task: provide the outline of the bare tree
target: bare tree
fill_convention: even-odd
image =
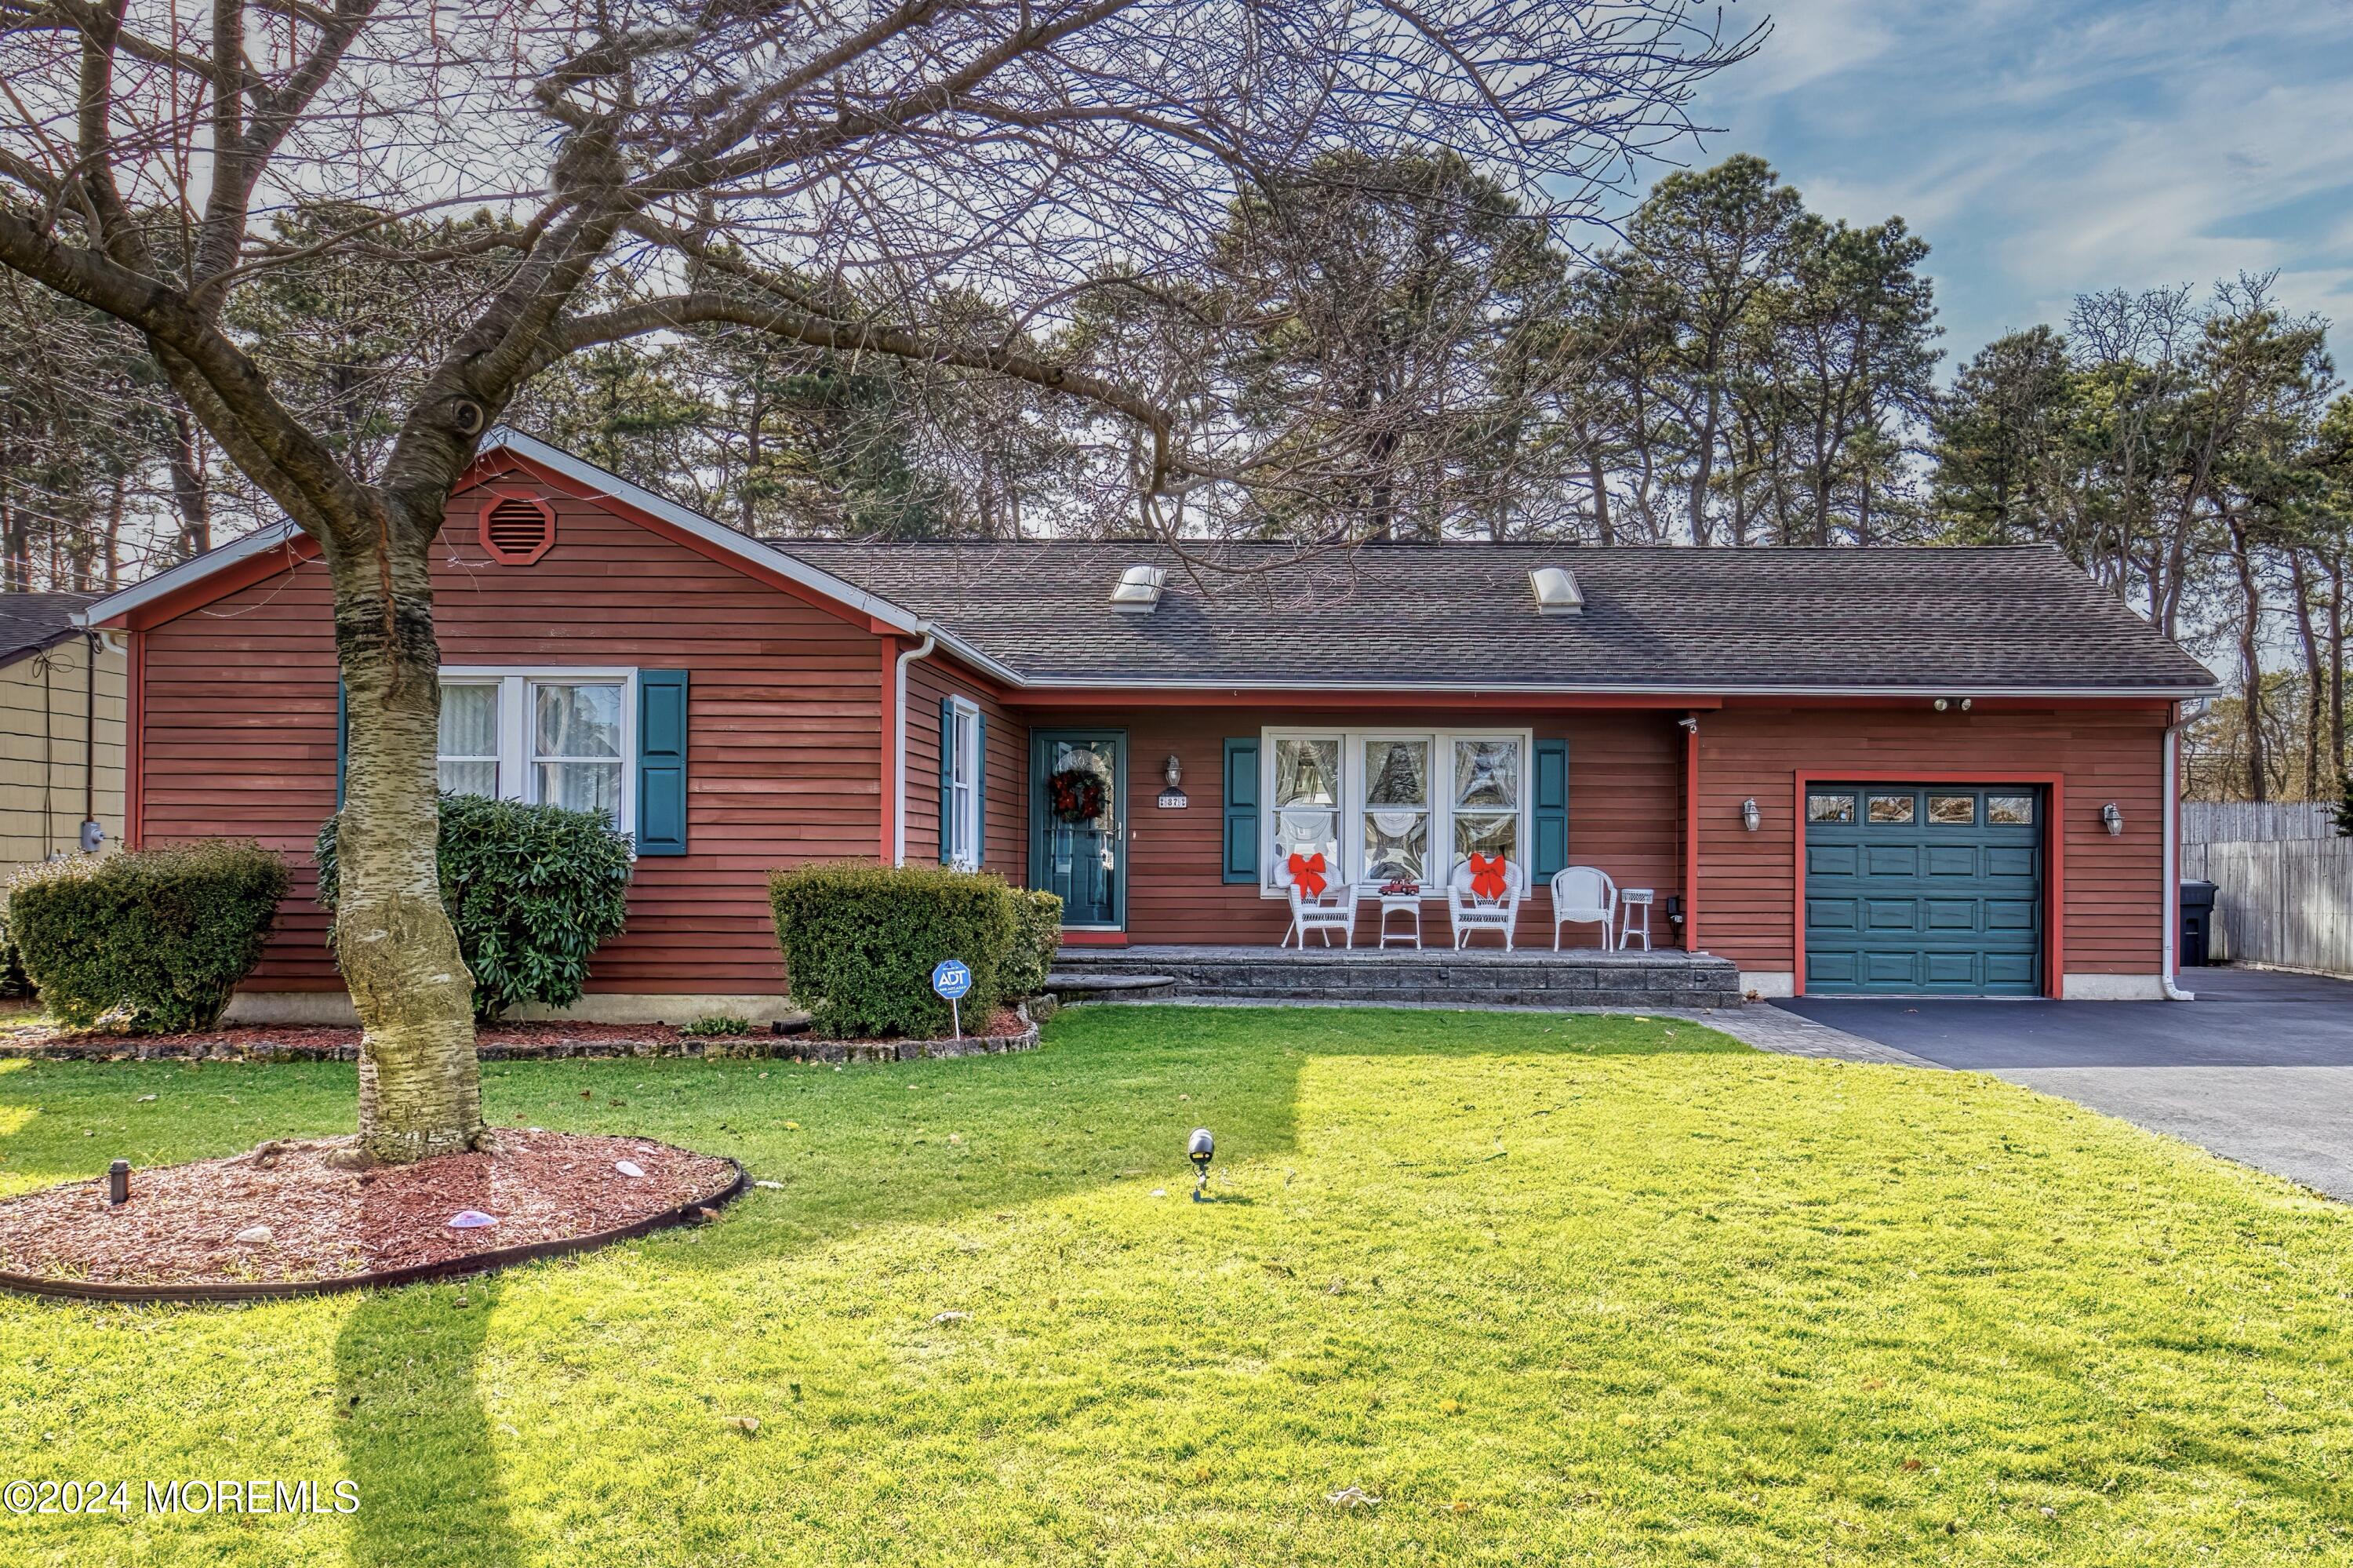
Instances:
[[[1026,330],[1114,270],[1145,276],[1219,228],[1238,191],[1293,186],[1335,152],[1382,158],[1433,142],[1453,148],[1557,224],[1593,216],[1640,153],[1678,137],[1695,80],[1746,48],[1688,0],[942,0],[785,4],[506,0],[459,11],[375,0],[0,0],[0,264],[137,328],[189,412],[230,461],[322,546],[351,717],[337,956],[363,1022],[362,1145],[391,1160],[470,1147],[481,1129],[467,971],[435,885],[437,651],[427,550],[479,440],[532,377],[568,356],[625,339],[723,323],[842,353],[878,354],[1013,377],[1121,416],[1136,429],[1134,489],[1163,497],[1240,478],[1254,461],[1225,421],[1185,418],[1113,376],[1079,371],[932,302],[981,292]],[[374,218],[311,238],[283,239],[256,218],[322,199],[399,219],[490,207],[501,220],[399,261],[451,274],[491,266],[370,465],[281,395],[224,320],[232,296],[275,268],[332,249],[364,255],[397,245]],[[888,305],[888,318],[832,309],[843,296]]]

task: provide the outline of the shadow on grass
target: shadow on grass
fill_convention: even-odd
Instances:
[[[526,1560],[510,1524],[495,1462],[488,1414],[480,1396],[478,1366],[500,1287],[491,1279],[366,1293],[345,1317],[334,1350],[338,1406],[335,1422],[348,1475],[359,1490],[359,1509],[351,1517],[349,1560],[359,1568],[500,1568]]]

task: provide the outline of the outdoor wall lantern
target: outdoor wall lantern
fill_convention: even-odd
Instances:
[[[1192,1196],[1194,1202],[1208,1202],[1204,1194],[1209,1164],[1213,1154],[1214,1141],[1210,1130],[1204,1127],[1194,1129],[1188,1141],[1187,1154],[1197,1170],[1197,1181]]]
[[[1741,820],[1745,830],[1754,833],[1761,827],[1761,812],[1757,800],[1753,797],[1744,800],[1741,808]]]
[[[2101,819],[2110,836],[2120,836],[2124,830],[2124,817],[2119,806],[2113,800],[2102,806]]]
[[[1163,775],[1167,788],[1173,790],[1181,786],[1182,769],[1181,759],[1172,752],[1164,762]]]

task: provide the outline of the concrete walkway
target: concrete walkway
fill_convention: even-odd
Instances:
[[[1805,999],[1777,1003],[1772,1011],[1873,1041],[1931,1065],[1980,1071],[2136,1122],[2340,1199],[2353,1202],[2353,981],[2258,969],[2212,969],[2185,972],[2183,982],[2199,999],[2189,1004],[1905,998]]]

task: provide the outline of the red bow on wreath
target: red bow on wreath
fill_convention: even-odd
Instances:
[[[1478,897],[1490,900],[1502,898],[1509,886],[1505,874],[1505,858],[1500,855],[1490,857],[1472,853],[1468,859],[1472,872],[1471,891]]]
[[[1320,896],[1326,885],[1324,876],[1325,862],[1324,854],[1319,852],[1311,855],[1294,853],[1289,856],[1287,865],[1294,883],[1311,897]]]

